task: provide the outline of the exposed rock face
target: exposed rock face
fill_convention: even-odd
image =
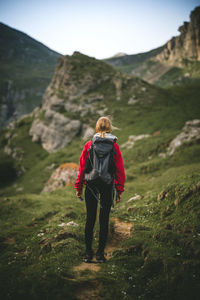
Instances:
[[[147,138],[151,136],[148,134],[143,134],[141,135],[136,136],[134,135],[129,136],[128,141],[125,143],[121,145],[121,148],[131,149],[134,145],[136,141],[146,138]]]
[[[186,22],[181,26],[179,28],[180,35],[172,38],[165,44],[161,52],[147,60],[143,63],[137,66],[132,72],[132,74],[141,77],[150,83],[155,83],[163,86],[168,85],[178,84],[185,81],[187,78],[198,76],[198,70],[194,69],[190,69],[190,73],[186,71],[182,68],[188,65],[188,64],[196,61],[200,61],[200,6],[190,13],[190,22]],[[175,69],[177,72],[172,78],[167,80],[164,74],[168,74],[171,72],[175,72]]]
[[[77,176],[78,170],[78,165],[77,165],[73,163],[66,163],[64,164],[63,164],[54,171],[51,176],[44,188],[43,191],[44,192],[50,192],[59,188],[66,186],[73,185],[75,182]]]
[[[160,153],[158,157],[165,158],[169,155],[173,155],[177,148],[184,144],[188,142],[196,142],[200,140],[200,120],[198,119],[194,119],[196,120],[187,121],[184,126],[181,133],[176,136],[171,142],[168,148],[166,153]]]
[[[52,80],[45,92],[43,98],[43,103],[41,109],[35,111],[34,117],[34,121],[29,132],[32,137],[32,141],[36,142],[40,142],[45,150],[52,152],[66,146],[77,134],[85,140],[90,138],[94,133],[93,125],[99,117],[106,114],[108,109],[107,105],[108,101],[113,101],[114,106],[117,101],[124,99],[124,92],[128,103],[130,96],[135,95],[138,101],[143,97],[149,87],[144,81],[121,73],[117,71],[108,64],[77,52],[70,56],[64,56],[59,58]]]
[[[177,147],[179,147],[183,144],[187,142],[200,140],[200,120],[196,119],[197,120],[187,121],[185,124],[182,131],[176,138],[172,140],[167,150],[167,151],[169,155],[173,155]]]
[[[98,72],[98,68],[101,69],[101,62],[83,55],[77,52],[75,52],[73,56],[60,57],[51,82],[44,94],[42,108],[36,112],[34,121],[29,132],[34,142],[40,142],[45,150],[52,152],[65,146],[76,136],[79,134],[85,139],[89,138],[95,132],[91,127],[84,123],[84,118],[91,114],[102,116],[106,110],[105,106],[102,102],[104,95],[98,92],[94,92],[95,88],[110,79],[109,75],[113,75],[116,72],[110,68],[105,64],[107,71]]]
[[[133,95],[130,99],[129,98],[128,104],[132,105],[138,102],[137,98]]]
[[[190,22],[186,22],[181,26],[179,27],[180,35],[169,40],[166,45],[162,52],[156,56],[156,59],[162,62],[167,62],[171,64],[182,64],[182,59],[192,60],[196,60],[200,61],[200,6],[190,13]]]
[[[32,141],[37,142],[41,142],[43,148],[49,152],[53,152],[60,148],[66,146],[73,138],[75,136],[80,132],[81,128],[81,122],[78,120],[71,120],[65,117],[61,114],[54,111],[48,109],[45,114],[45,123],[36,118],[33,123],[29,133],[32,137]]]
[[[70,56],[60,57],[57,64],[51,84],[48,87],[44,95],[43,100],[43,109],[52,109],[57,111],[76,112],[80,113],[80,115],[90,112],[94,113],[94,108],[99,106],[94,104],[101,102],[104,97],[103,93],[94,92],[95,89],[104,82],[108,80],[110,76],[114,75],[115,72],[109,69],[101,71],[101,62],[83,55],[79,52],[75,52],[70,58]]]
[[[118,69],[139,77],[150,83],[154,83],[160,86],[167,86],[176,85],[198,78],[199,78],[199,67],[195,62],[200,60],[200,5],[191,12],[190,18],[190,22],[184,22],[183,25],[179,27],[180,35],[172,38],[163,46],[148,52],[131,55],[126,55],[122,57],[115,57],[105,60],[107,61]],[[130,100],[130,104],[134,104],[134,100]]]

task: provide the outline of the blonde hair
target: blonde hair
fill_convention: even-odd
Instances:
[[[101,117],[97,120],[96,127],[96,133],[100,133],[100,137],[105,137],[105,133],[110,133],[115,129],[119,129],[115,127],[114,127],[111,122],[111,120],[107,117],[103,116],[105,117]]]

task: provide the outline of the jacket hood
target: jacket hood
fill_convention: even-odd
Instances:
[[[110,133],[105,133],[105,137],[106,139],[117,140],[118,138],[114,135],[113,135]],[[93,137],[93,138],[100,137],[100,133],[96,133]]]

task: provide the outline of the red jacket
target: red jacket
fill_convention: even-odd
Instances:
[[[117,191],[120,195],[124,190],[125,174],[125,173],[122,155],[118,144],[114,141],[114,149],[115,149],[113,158],[115,163],[116,168],[115,177],[115,186],[117,190]],[[92,139],[85,144],[82,152],[80,157],[79,166],[79,170],[76,182],[74,187],[81,193],[82,192],[83,184],[87,184],[84,180],[84,171],[86,160],[89,156],[89,150],[92,144]]]

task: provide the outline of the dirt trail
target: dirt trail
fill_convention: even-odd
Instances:
[[[81,273],[86,270],[90,271],[90,275],[88,276],[90,279],[94,279],[89,285],[83,286],[79,288],[76,295],[77,299],[81,300],[102,299],[98,297],[98,295],[100,288],[100,284],[96,279],[95,281],[96,273],[100,270],[101,264],[97,263],[95,258],[94,258],[92,263],[86,263],[84,262],[79,265],[74,267],[74,271],[75,271],[77,275],[77,279],[81,279]],[[112,256],[113,252],[119,248],[122,241],[130,237],[133,226],[133,223],[125,222],[121,221],[117,218],[112,218],[111,221],[111,225],[109,237],[105,250],[105,256],[108,261]]]

